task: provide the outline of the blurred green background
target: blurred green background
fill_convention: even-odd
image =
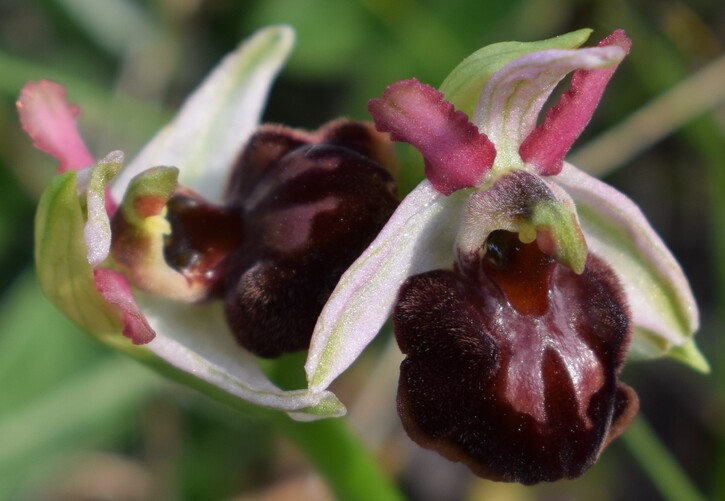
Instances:
[[[634,41],[633,51],[621,66],[573,156],[579,166],[601,175],[636,200],[684,266],[702,310],[702,327],[697,341],[713,367],[706,377],[671,361],[629,364],[622,378],[640,393],[642,419],[604,453],[599,464],[578,480],[528,488],[476,480],[466,469],[416,447],[401,432],[394,412],[395,354],[381,339],[337,386],[352,413],[347,419],[410,500],[558,500],[725,499],[725,274],[725,7],[720,0],[278,0],[0,0],[0,499],[214,500],[219,499],[325,499],[325,491],[303,457],[270,427],[172,384],[88,339],[53,309],[38,291],[32,270],[32,221],[35,201],[54,171],[54,162],[33,148],[18,126],[14,102],[24,81],[49,77],[66,85],[71,101],[82,105],[81,130],[95,156],[122,148],[130,159],[221,56],[258,27],[283,21],[295,27],[299,38],[295,52],[272,92],[265,120],[311,129],[339,115],[366,119],[366,100],[381,94],[387,83],[412,76],[436,86],[461,59],[481,46],[503,40],[538,40],[587,26],[595,29],[592,43],[621,26]],[[405,164],[401,191],[406,192],[420,177],[419,161],[411,151],[400,148]]]

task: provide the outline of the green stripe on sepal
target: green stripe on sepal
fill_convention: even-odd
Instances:
[[[54,178],[41,195],[35,218],[35,253],[36,270],[40,286],[46,296],[72,320],[84,330],[101,338],[120,336],[123,328],[122,322],[111,306],[105,301],[95,287],[92,268],[87,259],[87,251],[83,234],[85,223],[80,201],[77,192],[75,171],[69,171]]]
[[[455,107],[470,116],[482,90],[491,76],[497,71],[511,61],[529,53],[550,49],[574,49],[580,47],[589,37],[593,30],[586,28],[546,40],[534,42],[503,42],[487,46],[475,52],[460,63],[446,78],[439,88],[447,100],[453,103]]]
[[[633,327],[632,343],[628,355],[633,359],[644,359],[671,356],[702,371],[706,365],[701,355],[690,347],[684,349],[691,341],[693,335],[699,328],[699,316],[694,297],[682,269],[636,205],[620,192],[566,163],[562,173],[555,178],[556,183],[566,190],[575,201],[581,227],[585,234],[590,251],[604,260],[613,268],[626,292],[632,315]],[[679,347],[678,353],[672,354]]]

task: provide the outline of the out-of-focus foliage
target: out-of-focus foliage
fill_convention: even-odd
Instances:
[[[725,9],[720,0],[511,0],[130,0],[4,0],[0,7],[0,372],[0,499],[30,499],[92,492],[99,482],[117,483],[117,498],[135,495],[148,499],[223,499],[277,487],[305,471],[305,461],[276,438],[265,425],[162,382],[157,376],[93,343],[54,311],[36,288],[32,271],[32,217],[37,195],[53,174],[54,163],[34,150],[18,127],[14,101],[24,81],[50,77],[66,85],[71,101],[84,104],[80,125],[95,155],[122,148],[130,158],[215,62],[241,39],[262,25],[284,22],[296,27],[299,45],[272,93],[266,119],[309,129],[339,115],[365,119],[367,99],[379,96],[388,83],[413,76],[436,87],[461,59],[483,45],[504,40],[536,40],[590,26],[595,40],[623,27],[635,44],[631,54],[618,71],[579,146],[626,122],[628,117],[714,62],[725,55]],[[714,368],[707,378],[668,361],[627,366],[625,378],[641,395],[644,420],[604,454],[601,462],[579,480],[526,489],[476,480],[463,468],[413,446],[400,431],[394,412],[395,353],[381,340],[340,383],[340,391],[352,414],[346,419],[378,455],[412,500],[499,499],[530,500],[568,497],[595,500],[684,499],[696,488],[707,498],[725,500],[725,338],[721,334],[725,321],[725,112],[722,69],[691,94],[667,102],[625,133],[640,149],[627,156],[615,144],[601,169],[608,172],[608,180],[635,199],[682,263],[702,308],[703,326],[697,341]],[[422,176],[417,154],[402,147],[404,192]],[[715,98],[683,123],[695,100],[710,92]],[[578,166],[599,160],[582,148]],[[652,144],[648,132],[659,128],[664,136]]]

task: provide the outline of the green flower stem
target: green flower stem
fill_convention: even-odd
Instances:
[[[210,397],[239,411],[270,423],[281,433],[291,440],[305,455],[316,470],[325,480],[337,499],[348,501],[398,501],[403,499],[391,480],[385,476],[376,464],[374,459],[355,435],[348,429],[344,420],[333,418],[312,422],[302,422],[294,421],[281,411],[265,409],[241,400],[154,357],[145,357],[136,351],[136,358],[172,379],[196,389]],[[295,359],[293,355],[268,364],[267,370],[277,373],[275,379],[286,378],[297,381],[302,374],[295,374],[289,369]]]
[[[268,417],[278,430],[295,443],[325,480],[335,494],[336,499],[348,501],[374,501],[401,500],[401,496],[389,480],[380,471],[373,458],[354,434],[349,429],[344,419],[333,418],[312,422],[297,422],[280,412],[270,411]],[[305,374],[303,369],[306,353],[296,353],[283,356],[273,361],[262,361],[262,367],[273,382],[284,388],[305,387]]]
[[[391,501],[404,499],[391,483],[381,472],[371,456],[362,445],[359,440],[348,428],[344,420],[336,418],[304,423],[295,421],[279,412],[273,420],[277,428],[296,444],[325,479],[337,499],[349,501]]]
[[[660,492],[663,498],[672,501],[706,501],[653,431],[645,419],[640,415],[630,426],[626,433],[622,437],[623,442]]]

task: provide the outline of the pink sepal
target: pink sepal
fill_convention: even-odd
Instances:
[[[463,112],[455,110],[452,104],[444,100],[443,94],[433,88],[414,79],[394,83],[387,88],[382,98],[370,100],[368,108],[374,119],[377,129],[382,132],[389,132],[393,140],[407,142],[420,151],[425,159],[426,175],[434,188],[445,195],[449,195],[455,191],[478,184],[492,166],[496,152],[493,143],[474,126]]]
[[[27,82],[21,91],[16,104],[22,128],[28,135],[37,149],[54,157],[59,163],[57,174],[72,170],[79,170],[94,165],[95,161],[79,133],[76,123],[80,108],[67,102],[65,88],[56,82],[43,80],[36,82]],[[107,189],[105,202],[107,213],[112,217],[117,207]]]
[[[121,274],[111,270],[96,267],[93,271],[96,289],[108,303],[118,310],[122,317],[124,325],[122,334],[131,340],[136,345],[146,344],[153,340],[156,335],[139,309],[132,295],[130,287],[125,277]]]
[[[95,163],[77,129],[76,121],[80,108],[67,102],[65,89],[60,85],[51,81],[43,80],[38,82],[29,82],[23,88],[16,103],[22,127],[33,141],[35,147],[57,159],[60,164],[58,170],[59,174],[68,170],[79,170]]]
[[[573,73],[571,87],[567,92],[562,95],[558,103],[549,109],[541,125],[534,129],[521,145],[519,152],[525,162],[534,166],[541,175],[556,175],[561,171],[564,157],[590,120],[612,75],[618,67],[618,63],[606,68],[591,70],[578,70]],[[627,38],[623,30],[617,30],[598,44],[599,47],[614,45],[619,46],[628,54],[631,46],[631,40]]]

